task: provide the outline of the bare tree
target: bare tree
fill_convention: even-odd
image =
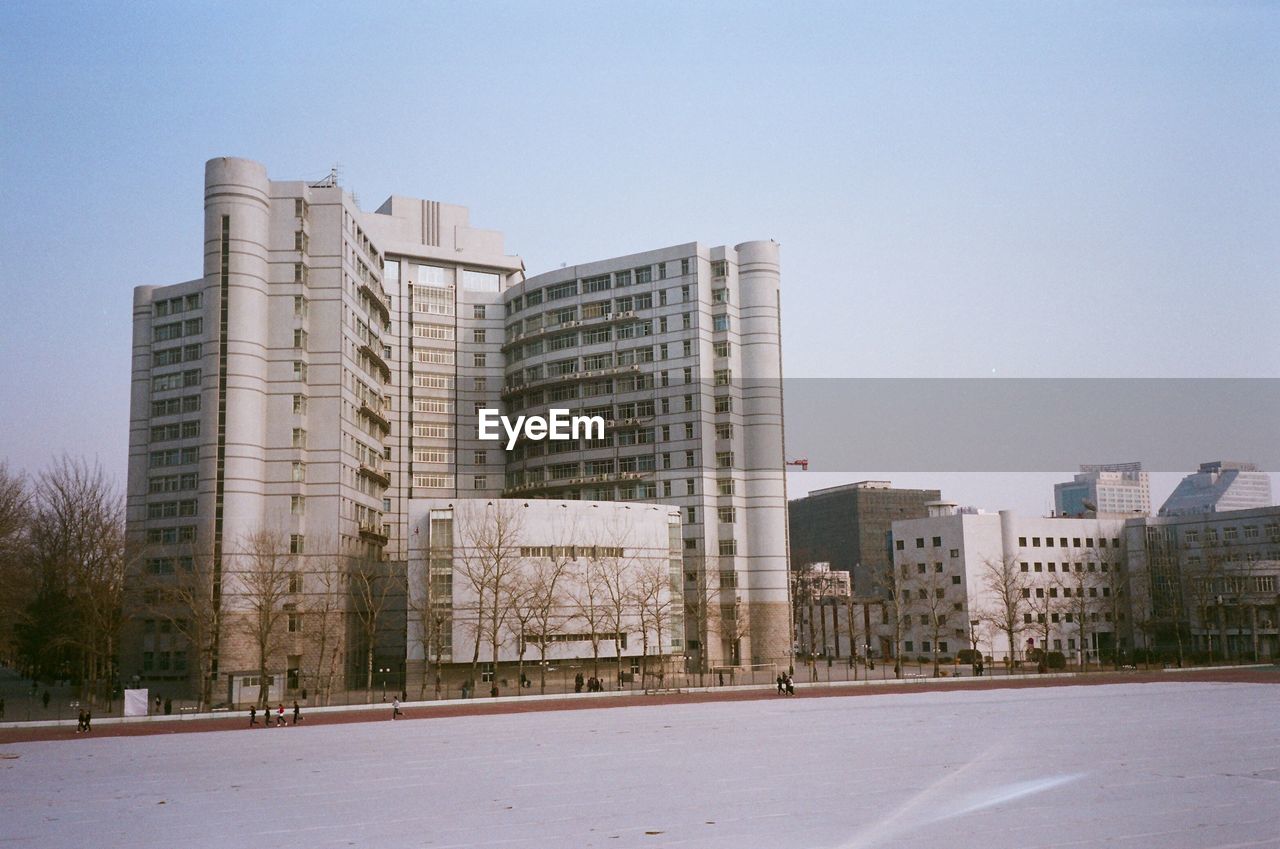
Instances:
[[[212,703],[212,680],[223,613],[222,597],[215,585],[217,578],[216,561],[211,551],[192,545],[188,555],[179,558],[172,574],[149,575],[141,584],[145,596],[153,600],[147,607],[151,613],[169,622],[173,630],[184,639],[189,651],[194,655],[199,708],[204,709]]]
[[[328,553],[308,557],[310,568],[303,578],[311,583],[303,611],[306,623],[306,633],[311,652],[312,667],[311,682],[317,698],[324,704],[330,704],[335,679],[339,673],[343,647],[344,624],[350,597],[350,583],[348,573],[343,569],[338,554]],[[322,551],[333,552],[333,548],[326,548]]]
[[[603,608],[605,612],[605,620],[614,636],[618,682],[620,687],[624,678],[623,667],[623,651],[629,616],[634,604],[637,573],[634,549],[627,547],[630,540],[629,528],[619,525],[609,529],[606,536],[611,545],[596,546],[596,566],[603,591]]]
[[[1027,605],[1031,612],[1033,621],[1030,628],[1025,629],[1039,636],[1040,644],[1038,660],[1038,671],[1043,672],[1047,670],[1051,636],[1056,631],[1054,627],[1064,610],[1069,606],[1060,595],[1058,586],[1052,581],[1048,586],[1037,585],[1028,588]]]
[[[873,583],[877,593],[884,599],[884,612],[892,629],[894,669],[896,679],[902,677],[902,665],[901,654],[904,635],[904,626],[909,624],[911,606],[910,589],[904,585],[904,579],[909,576],[910,564],[904,561],[900,564],[891,563],[873,573]]]
[[[570,597],[574,617],[583,623],[588,632],[592,653],[594,678],[599,676],[600,645],[605,629],[610,622],[606,605],[608,594],[604,567],[596,553],[597,549],[593,548],[589,556],[578,561],[573,571],[572,591]]]
[[[367,700],[372,702],[377,636],[382,617],[394,587],[393,579],[384,563],[365,557],[351,561],[348,573],[348,579],[352,602],[352,612],[361,640],[361,645],[364,655],[362,669]]]
[[[650,676],[649,668],[650,644],[649,635],[653,632],[657,653],[661,659],[663,652],[663,634],[669,623],[673,598],[669,566],[664,562],[650,561],[637,568],[632,585],[632,596],[639,618],[642,640],[642,687],[647,687],[646,679]],[[665,676],[661,666],[658,675],[660,685]]]
[[[1062,571],[1058,573],[1055,583],[1062,596],[1061,614],[1066,623],[1075,625],[1077,636],[1077,658],[1081,671],[1087,671],[1088,651],[1092,641],[1093,623],[1098,617],[1100,602],[1097,568],[1097,561],[1089,561],[1087,571],[1085,562],[1061,563]]]
[[[250,641],[255,653],[258,675],[260,682],[258,704],[265,708],[268,702],[271,663],[282,647],[288,614],[285,608],[295,559],[290,553],[287,539],[281,533],[260,527],[240,541],[232,572],[239,584],[245,609],[237,624]]]
[[[721,590],[719,574],[711,571],[708,558],[699,553],[684,557],[684,576],[683,599],[686,623],[698,642],[698,651],[696,668],[701,686],[704,682],[704,676],[711,671],[708,644],[713,638],[720,639],[717,611],[719,605]]]
[[[481,640],[488,640],[496,678],[490,692],[497,692],[496,672],[501,646],[508,636],[508,622],[511,611],[511,584],[520,567],[522,559],[520,541],[524,529],[520,508],[511,502],[499,500],[488,505],[484,511],[469,517],[461,526],[458,571],[475,596],[475,643],[472,664],[473,681],[476,674]]]
[[[947,633],[948,613],[952,608],[952,603],[947,596],[949,581],[942,563],[918,563],[913,571],[908,569],[909,577],[903,578],[903,588],[911,602],[905,607],[912,612],[918,612],[921,624],[930,638],[930,654],[935,678],[940,673],[939,648],[942,637]]]
[[[981,577],[982,586],[991,602],[988,608],[977,611],[976,618],[990,623],[1005,636],[1008,646],[1007,668],[1011,669],[1017,664],[1016,655],[1018,644],[1018,636],[1024,626],[1023,615],[1028,605],[1026,591],[1029,585],[1016,555],[1005,555],[998,558],[988,558],[983,561]]]
[[[561,633],[567,620],[568,601],[564,593],[564,584],[574,561],[573,552],[568,545],[554,546],[549,557],[533,558],[527,562],[520,578],[517,595],[521,630],[521,661],[523,657],[523,646],[528,638],[524,636],[526,627],[539,653],[540,675],[540,693],[545,693],[546,687],[547,649],[557,634]],[[573,539],[570,532],[565,538]]]

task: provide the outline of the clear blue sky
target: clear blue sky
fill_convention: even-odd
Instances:
[[[1263,3],[1013,4],[490,4],[34,3],[0,4],[0,187],[0,267],[4,318],[0,339],[0,457],[32,470],[60,451],[97,455],[111,472],[124,475],[127,433],[131,288],[189,279],[201,271],[202,163],[218,154],[257,158],[279,179],[318,178],[340,162],[344,184],[370,209],[392,192],[468,205],[475,225],[500,229],[531,271],[697,239],[716,244],[771,237],[783,243],[785,361],[795,376],[1280,376],[1280,5]],[[943,484],[948,497],[1039,511],[1045,494],[1010,481],[977,498]]]

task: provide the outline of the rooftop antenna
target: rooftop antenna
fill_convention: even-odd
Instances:
[[[340,163],[335,163],[331,168],[327,176],[316,182],[309,184],[310,188],[327,188],[336,187],[339,183]]]

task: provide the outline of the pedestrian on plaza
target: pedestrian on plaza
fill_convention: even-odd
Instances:
[[[276,722],[277,727],[285,726],[285,709],[283,703],[279,703]]]
[[[785,685],[786,693],[789,697],[795,695],[795,689],[793,680],[790,674],[787,674],[785,678]]]
[[[495,681],[491,686],[490,690],[490,694],[491,698],[497,698],[499,695],[499,689]]]
[[[301,712],[299,704],[296,699],[293,703],[293,722],[292,724],[296,726],[300,720],[301,716]]]
[[[400,709],[400,701],[398,697],[393,699],[393,711],[392,718],[393,722],[397,717],[404,715]]]
[[[0,698],[0,720],[4,719],[5,711],[5,702],[4,698]]]
[[[162,702],[161,698],[158,694],[155,699],[155,712],[157,715],[160,714],[162,706]]]
[[[78,720],[77,724],[76,733],[81,733],[85,728],[85,710],[80,710],[78,716]]]
[[[250,727],[254,727],[258,724],[257,719],[257,710],[256,705],[252,705],[250,709]]]
[[[786,692],[785,687],[785,679],[783,673],[779,673],[776,679],[777,694],[781,695],[785,695]]]
[[[50,692],[46,689],[43,693],[41,700],[44,708],[47,710],[51,697]]]
[[[85,715],[84,725],[84,729],[85,733],[91,733],[91,718],[92,720],[91,710],[86,710]]]
[[[584,685],[584,675],[579,671],[574,678],[575,693],[581,693]]]

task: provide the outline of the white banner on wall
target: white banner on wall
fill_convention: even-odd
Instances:
[[[124,694],[123,716],[148,716],[149,700],[149,690],[145,689],[125,689]]]

